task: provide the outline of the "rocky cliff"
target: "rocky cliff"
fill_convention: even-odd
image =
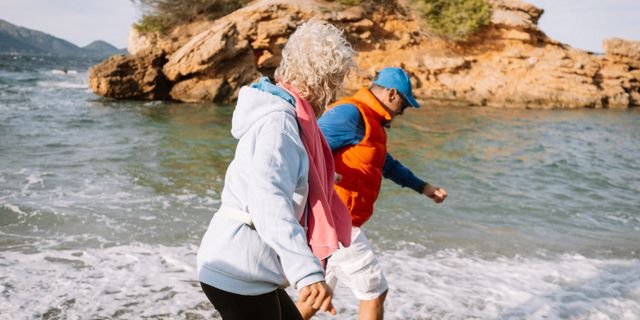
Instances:
[[[262,74],[271,76],[279,62],[281,50],[296,27],[308,19],[319,18],[343,28],[348,38],[359,53],[357,59],[359,70],[346,84],[345,91],[349,92],[362,85],[366,85],[377,69],[386,66],[402,66],[413,75],[416,97],[423,99],[451,99],[465,101],[473,105],[524,108],[624,108],[640,105],[640,42],[611,39],[604,42],[604,56],[572,48],[547,37],[536,25],[544,10],[518,0],[491,0],[492,20],[489,26],[463,44],[449,42],[424,33],[419,22],[402,0],[388,1],[383,5],[344,6],[337,3],[318,0],[260,0],[215,21],[199,21],[178,27],[165,35],[154,33],[140,34],[132,28],[129,41],[129,55],[113,56],[90,70],[90,86],[97,94],[116,98],[171,99],[188,102],[205,101],[229,101],[235,98],[240,87],[255,80]]]

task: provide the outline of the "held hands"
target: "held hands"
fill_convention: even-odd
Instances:
[[[331,302],[333,296],[333,292],[331,288],[327,285],[325,281],[320,281],[322,282],[317,282],[304,287],[299,290],[299,296],[297,304],[304,304],[308,307],[311,307],[314,311],[320,310],[324,312],[328,312],[333,315],[336,315],[336,310],[333,306]]]
[[[447,196],[447,192],[444,189],[426,184],[424,188],[422,193],[426,196],[430,198],[436,203],[441,203],[445,200]]]

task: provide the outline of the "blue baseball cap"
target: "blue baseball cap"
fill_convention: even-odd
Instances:
[[[394,67],[391,67],[380,70],[373,83],[377,85],[388,89],[395,88],[406,100],[410,105],[416,108],[420,108],[420,106],[415,99],[412,93],[411,82],[409,77],[403,69]]]

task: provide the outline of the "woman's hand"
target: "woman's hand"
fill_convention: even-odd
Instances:
[[[333,296],[333,292],[331,288],[327,285],[325,281],[320,281],[322,282],[317,282],[304,287],[299,290],[299,295],[298,302],[306,305],[316,311],[319,310],[333,314],[331,315],[336,315],[336,310],[333,306],[331,301]]]

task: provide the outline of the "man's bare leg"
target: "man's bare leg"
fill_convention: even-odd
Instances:
[[[359,307],[359,320],[382,320],[384,317],[384,302],[388,291],[386,291],[376,298],[371,300],[361,300]]]
[[[371,300],[361,300],[359,306],[359,320],[382,320],[384,317],[384,303],[388,291],[386,291],[376,298]],[[314,316],[317,311],[312,308],[307,304],[297,301],[296,305],[300,313],[305,320],[309,320]]]

